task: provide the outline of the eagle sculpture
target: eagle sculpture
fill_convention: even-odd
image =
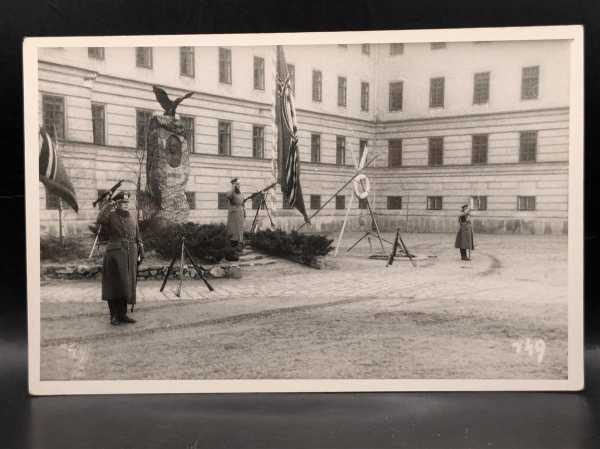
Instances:
[[[156,86],[153,86],[153,90],[157,100],[160,104],[164,110],[164,115],[174,117],[176,109],[181,102],[186,99],[192,96],[194,92],[189,92],[182,96],[172,101],[168,96],[164,90]]]

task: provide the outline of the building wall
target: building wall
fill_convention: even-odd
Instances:
[[[446,48],[432,49],[429,43],[404,44],[404,54],[389,56],[389,46],[384,45],[378,46],[379,88],[377,93],[378,119],[384,121],[446,117],[474,114],[509,112],[563,107],[569,104],[569,41],[540,41],[508,42],[465,42],[447,43]],[[539,95],[537,99],[521,100],[521,83],[522,67],[539,66]],[[490,72],[490,98],[486,104],[473,104],[474,73]],[[445,77],[445,107],[429,107],[429,96],[430,78]],[[388,106],[389,84],[392,80],[404,82],[402,111],[390,112]]]
[[[371,201],[381,227],[386,230],[400,229],[419,232],[450,232],[456,230],[459,207],[472,195],[487,195],[488,210],[474,212],[476,232],[567,233],[568,162],[568,47],[564,42],[521,43],[449,43],[446,49],[431,50],[428,44],[406,44],[403,55],[389,56],[388,45],[371,46],[370,55],[362,54],[360,46],[285,47],[287,63],[294,64],[303,192],[310,215],[310,195],[321,195],[322,204],[353,175],[353,155],[357,155],[360,139],[368,140],[369,154],[377,157],[368,172],[372,187]],[[232,47],[232,85],[218,82],[218,48],[195,48],[195,77],[179,75],[179,48],[154,48],[152,69],[136,68],[134,48],[106,48],[103,62],[88,58],[87,49],[44,49],[39,52],[39,93],[64,96],[66,113],[66,138],[60,149],[78,194],[81,212],[63,211],[66,232],[84,231],[98,213],[91,205],[99,189],[106,189],[122,178],[127,180],[123,187],[134,190],[137,170],[136,147],[136,109],[160,111],[150,85],[157,84],[166,87],[170,95],[179,95],[191,89],[195,94],[178,107],[178,114],[194,117],[194,147],[188,191],[195,192],[195,207],[189,219],[200,222],[220,222],[226,220],[226,211],[217,208],[218,193],[228,190],[230,177],[241,177],[245,193],[253,192],[273,182],[273,115],[275,50],[271,47]],[[520,101],[521,67],[540,64],[540,99]],[[472,78],[475,71],[491,71],[490,100],[488,106],[472,106]],[[334,200],[313,220],[313,230],[332,231],[340,228],[346,210],[336,210]],[[538,130],[537,162],[519,163],[519,131]],[[106,146],[93,145],[91,103],[104,103],[106,112]],[[429,77],[446,76],[444,109],[431,111],[429,107]],[[471,165],[471,135],[489,134],[488,164]],[[388,82],[400,78],[405,79],[403,112],[388,112]],[[277,225],[289,230],[303,221],[298,211],[281,209],[281,196],[273,197]],[[218,120],[232,122],[232,156],[218,156]],[[444,166],[428,167],[428,137],[444,137]],[[57,210],[46,210],[45,193],[42,188],[40,203],[42,232],[57,233]],[[252,125],[265,126],[265,160],[252,158]],[[402,167],[388,168],[388,139],[399,139],[403,142]],[[253,56],[265,58],[265,91],[253,89]],[[357,208],[355,199],[349,229],[368,229],[370,221],[366,210]],[[323,101],[312,102],[312,72],[315,68],[323,73]],[[310,145],[312,133],[321,135],[321,163],[310,163]],[[347,107],[337,106],[337,76],[347,77]],[[336,166],[336,136],[346,137],[346,167]],[[517,195],[536,196],[536,211],[517,211]],[[369,111],[360,110],[360,81],[370,83]],[[427,196],[443,195],[443,210],[430,211],[426,209]],[[402,196],[402,210],[387,210],[387,196]],[[344,190],[347,205],[353,192],[350,186]],[[248,209],[248,226],[254,214]],[[42,95],[38,114],[42,120]]]

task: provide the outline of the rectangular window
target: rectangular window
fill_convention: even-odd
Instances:
[[[522,211],[532,211],[536,210],[536,197],[534,196],[518,196],[517,199],[517,210]]]
[[[311,162],[314,163],[319,163],[321,158],[320,159],[321,149],[321,138],[320,134],[311,134]]]
[[[193,210],[196,209],[196,193],[194,192],[185,192],[186,199],[188,203],[189,209]]]
[[[447,47],[446,42],[432,42],[431,45],[431,49],[433,50],[444,49]]]
[[[218,121],[218,154],[222,155],[231,156],[231,123],[224,121]]]
[[[442,197],[440,196],[428,196],[427,199],[427,210],[442,210],[443,204]]]
[[[295,90],[295,66],[292,64],[287,64],[288,75],[290,80],[290,86],[293,94],[295,95],[296,91]]]
[[[481,73],[477,73],[474,75],[474,79],[473,104],[484,104],[488,103],[489,99],[489,92],[490,72],[483,72]]]
[[[137,148],[146,148],[146,135],[150,121],[152,117],[152,112],[143,110],[136,110],[136,129],[137,133],[136,136],[137,144]]]
[[[265,90],[265,65],[264,58],[254,56],[254,90]]]
[[[93,137],[93,143],[97,145],[105,145],[105,109],[104,105],[100,104],[92,104],[92,115]]]
[[[367,198],[361,199],[363,198],[359,198],[359,209],[363,209],[363,210],[368,208],[368,202]]]
[[[191,153],[195,152],[195,129],[194,118],[190,116],[179,116],[182,122],[185,130],[185,137],[188,143],[188,147],[190,152]]]
[[[439,107],[444,107],[444,93],[445,77],[439,77],[430,79],[430,108]]]
[[[136,66],[138,67],[151,69],[153,64],[152,51],[152,47],[136,47]]]
[[[218,209],[228,209],[229,203],[228,196],[228,192],[219,192],[218,195]]]
[[[312,83],[312,100],[316,102],[322,102],[322,75],[321,71],[313,70]]]
[[[443,137],[429,137],[428,166],[438,166],[443,165],[443,151],[444,147],[443,143]]]
[[[368,145],[368,140],[363,140],[362,138],[359,142],[359,158],[358,160],[359,164],[362,157],[365,150]]]
[[[484,134],[480,135],[472,135],[472,164],[486,164],[488,157],[488,134]]]
[[[390,55],[394,56],[395,55],[399,55],[404,53],[404,43],[391,43],[390,46]]]
[[[345,199],[346,198],[345,195],[336,195],[335,203],[336,207],[336,210],[342,210],[346,208]]]
[[[361,46],[361,50],[363,54],[370,55],[370,44],[362,44]]]
[[[344,77],[338,77],[338,106],[346,107],[347,103],[347,79]]]
[[[400,196],[388,196],[387,199],[387,209],[392,210],[397,210],[402,209],[402,197]]]
[[[264,126],[253,126],[253,157],[257,159],[264,159],[264,148],[265,144],[264,137]]]
[[[364,111],[368,111],[369,109],[369,83],[367,82],[361,82],[361,110]]]
[[[105,52],[103,47],[88,47],[88,56],[91,58],[95,59],[104,60],[105,58]]]
[[[536,161],[537,145],[537,131],[525,131],[520,133],[519,154],[519,162],[531,162]]]
[[[46,209],[49,210],[58,210],[60,206],[60,201],[61,201],[59,196],[55,194],[50,192],[46,189]]]
[[[62,97],[50,95],[43,95],[42,103],[43,115],[43,124],[45,129],[52,137],[63,140],[65,137],[65,109],[64,98]]]
[[[475,210],[482,211],[487,210],[487,196],[472,196],[473,209]]]
[[[220,47],[219,50],[219,83],[232,84],[232,62],[231,49]]]
[[[388,167],[398,167],[402,166],[402,139],[392,139],[388,141]]]
[[[195,77],[194,47],[192,47],[180,47],[180,74],[184,76]]]
[[[393,82],[389,83],[389,111],[401,111],[403,106],[403,82],[399,81],[400,82]]]
[[[310,195],[310,208],[314,210],[319,209],[321,206],[321,196],[319,195]]]
[[[336,165],[341,166],[345,165],[346,161],[346,138],[343,136],[337,136],[336,139]]]
[[[524,67],[522,70],[522,82],[521,97],[523,100],[530,99],[537,99],[539,94],[539,66],[533,66],[529,67]]]

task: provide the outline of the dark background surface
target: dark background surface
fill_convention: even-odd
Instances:
[[[384,448],[561,448],[600,447],[600,358],[597,292],[594,275],[597,271],[598,224],[594,219],[598,205],[594,198],[596,182],[592,175],[599,162],[595,152],[599,96],[600,3],[593,0],[445,1],[276,1],[115,1],[44,1],[14,0],[0,5],[0,58],[1,70],[0,99],[5,108],[0,120],[2,151],[0,190],[2,257],[0,264],[0,448],[224,448],[241,447]],[[579,393],[434,393],[250,395],[189,395],[82,397],[29,397],[27,393],[26,366],[25,213],[22,122],[23,118],[21,44],[24,36],[233,33],[328,31],[558,25],[581,24],[585,26],[585,84],[586,286],[586,391]]]

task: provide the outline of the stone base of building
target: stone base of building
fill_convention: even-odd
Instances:
[[[473,220],[473,228],[475,233],[490,234],[557,235],[568,235],[568,220],[554,220],[498,219],[486,218]],[[379,229],[383,232],[393,232],[399,228],[402,233],[455,233],[458,227],[456,219],[446,218],[413,217],[405,218],[379,217],[378,222]],[[303,226],[301,232],[335,233],[340,231],[344,218],[336,218],[323,219],[313,218],[311,225]],[[288,231],[299,228],[303,222],[301,217],[282,216],[282,217],[274,216],[275,227]],[[67,223],[63,229],[64,236],[90,234],[88,224],[78,223]],[[370,220],[363,218],[358,219],[353,217],[346,226],[346,231],[368,231],[371,225]],[[58,225],[47,224],[41,226],[41,236],[48,235],[58,236]],[[267,222],[263,222],[257,229],[265,229],[269,227]],[[249,231],[252,220],[246,219],[246,226]],[[212,222],[206,219],[206,223]]]

